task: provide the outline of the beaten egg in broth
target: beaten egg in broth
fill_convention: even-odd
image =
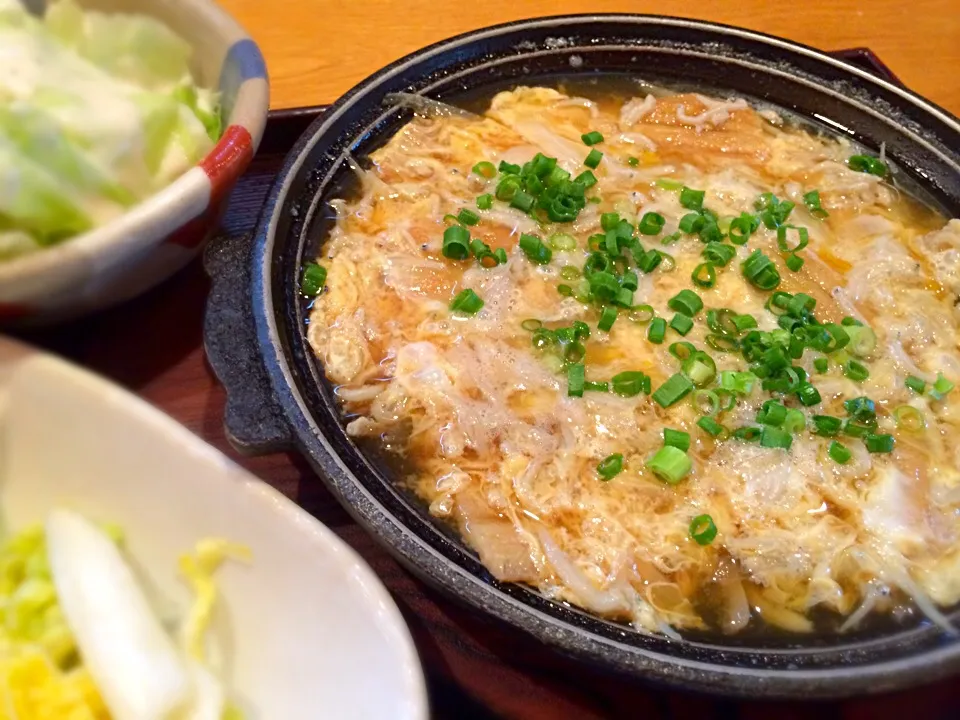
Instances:
[[[427,112],[409,121],[358,170],[355,189],[335,202],[318,261],[327,271],[324,289],[311,304],[308,337],[347,417],[347,432],[363,447],[377,447],[436,517],[451,522],[497,580],[529,584],[548,597],[651,632],[721,633],[745,639],[773,629],[793,634],[854,632],[921,614],[945,625],[942,611],[960,600],[960,479],[957,450],[948,440],[960,416],[949,394],[938,400],[928,391],[936,380],[960,381],[955,301],[960,290],[960,222],[946,220],[880,175],[854,171],[846,162],[860,150],[737,100],[645,89],[632,98],[625,84],[591,89],[580,84],[515,88],[467,105],[480,114]],[[789,361],[817,391],[820,401],[804,405],[795,391],[766,390],[758,377],[748,392],[720,393],[721,407],[707,417],[722,429],[715,438],[702,422],[726,376],[758,367],[737,348],[751,328],[718,345],[707,311],[729,309],[729,317],[752,316],[765,338],[780,329],[783,308],[769,305],[773,293],[806,294],[816,303],[806,322],[862,328],[854,347],[829,352],[808,347]],[[477,162],[523,165],[540,153],[576,179],[591,148],[604,153],[574,221],[553,223],[543,210],[524,211],[495,196],[505,174],[474,172]],[[583,270],[591,253],[612,249],[596,238],[614,213],[632,226],[632,239],[613,249],[612,275],[636,274],[630,309],[592,296]],[[715,266],[713,287],[697,287],[691,276],[705,261],[701,237],[678,226],[691,213],[714,221],[734,257]],[[892,452],[846,431],[817,435],[816,415],[851,420],[847,402],[857,397],[874,402],[868,433],[892,439]],[[715,363],[715,372],[667,407],[655,399],[662,384],[690,370],[677,343],[689,343]],[[689,471],[674,480],[651,470],[651,461],[663,447],[665,427],[689,434]],[[788,449],[764,446],[758,414],[771,399],[792,412]],[[463,228],[488,248],[458,260],[444,255],[444,234],[464,208],[479,219]],[[777,231],[760,220],[764,192],[795,205],[782,222],[789,248],[805,229],[809,244],[794,253],[781,251]],[[695,292],[703,302],[685,336],[673,328],[671,299],[684,290]],[[741,265],[759,249],[780,278],[774,289],[759,289],[745,275]],[[649,390],[612,392],[611,378],[627,371],[649,377]],[[743,245],[731,242],[728,223],[746,213],[759,225]],[[468,288],[484,303],[476,313],[451,310],[451,302]],[[646,273],[629,243],[669,255]],[[589,326],[578,353],[570,354],[564,331],[578,321]],[[582,365],[587,383],[607,383],[570,396],[572,365]],[[520,236],[533,235],[551,250],[549,259],[521,249]],[[691,524],[706,514],[717,532],[706,544]],[[651,342],[650,312],[668,323],[662,343]],[[636,228],[650,212],[663,218],[662,229],[646,235]],[[622,456],[619,471],[609,477],[598,469],[610,456]],[[619,310],[608,332],[599,328],[605,304]],[[702,209],[691,208],[682,188],[703,191]],[[926,380],[925,393],[904,385],[910,376]],[[829,451],[838,442],[850,456],[841,464]],[[593,130],[604,138],[590,148],[580,137]],[[757,438],[736,438],[734,430],[757,427]],[[477,197],[494,195],[489,209],[478,208]],[[792,254],[804,260],[796,271],[787,264]],[[502,249],[506,263],[486,256]],[[808,198],[815,189],[824,213]],[[851,361],[868,375],[848,372]]]

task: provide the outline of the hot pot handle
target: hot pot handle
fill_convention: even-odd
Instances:
[[[204,252],[204,267],[212,282],[204,318],[204,343],[206,356],[214,373],[226,391],[224,426],[228,440],[237,451],[245,455],[260,455],[289,449],[293,444],[291,431],[277,400],[259,353],[251,298],[250,261],[253,233],[238,236],[221,235],[212,239]]]

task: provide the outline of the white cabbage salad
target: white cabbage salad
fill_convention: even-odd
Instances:
[[[960,403],[953,388],[960,379],[960,226],[905,193],[882,153],[866,155],[846,142],[735,99],[641,87],[638,97],[602,86],[583,89],[589,98],[547,87],[521,87],[497,94],[481,116],[419,103],[422,111],[356,170],[357,192],[332,202],[337,218],[316,264],[307,266],[300,289],[312,299],[308,336],[343,407],[349,435],[398,454],[397,469],[438,517],[454,523],[496,580],[529,584],[548,597],[651,632],[791,634],[866,632],[928,618],[951,630],[942,610],[960,602]]]
[[[179,560],[179,570],[194,595],[193,605],[180,621],[176,637],[170,634],[155,613],[124,556],[121,530],[99,526],[71,510],[57,509],[48,514],[44,526],[31,527],[5,540],[0,549],[0,720],[242,720],[242,713],[231,703],[228,692],[206,658],[205,635],[218,597],[212,574],[227,557],[250,561],[249,549],[218,539],[203,539]]]
[[[15,0],[0,0],[0,255],[0,262],[47,247],[105,224],[180,176],[212,148],[221,132],[217,94],[197,86],[188,68],[192,48],[162,23],[145,16],[82,11],[73,0],[60,0],[49,6],[43,19],[32,16]]]

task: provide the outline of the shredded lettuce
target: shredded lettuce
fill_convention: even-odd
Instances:
[[[0,0],[0,125],[0,262],[43,248],[102,225],[171,182],[207,154],[222,132],[218,94],[197,86],[190,72],[191,47],[164,24],[144,16],[82,11],[74,0],[60,0],[50,5],[43,19],[34,17],[15,1]]]

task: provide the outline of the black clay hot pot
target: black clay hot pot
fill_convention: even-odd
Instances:
[[[298,292],[301,262],[315,258],[323,235],[325,201],[335,197],[348,171],[345,153],[361,159],[383,142],[411,116],[409,110],[383,104],[384,94],[401,91],[447,100],[488,88],[574,75],[631,74],[670,86],[692,86],[770,103],[878,149],[884,142],[887,156],[949,216],[960,217],[960,123],[951,115],[891,82],[806,47],[755,33],[706,23],[650,16],[573,16],[521,22],[475,32],[426,48],[381,70],[345,95],[309,128],[289,156],[268,197],[253,239],[216,246],[206,258],[214,282],[206,319],[205,340],[210,363],[227,389],[226,427],[236,446],[251,453],[296,448],[308,458],[320,477],[360,523],[413,572],[461,600],[562,651],[639,677],[692,689],[742,696],[826,697],[880,691],[928,681],[960,669],[960,642],[925,622],[870,636],[792,640],[678,641],[647,635],[543,598],[528,588],[497,583],[450,529],[431,519],[422,504],[395,485],[378,459],[364,454],[346,436],[330,389],[305,340],[305,310]]]

